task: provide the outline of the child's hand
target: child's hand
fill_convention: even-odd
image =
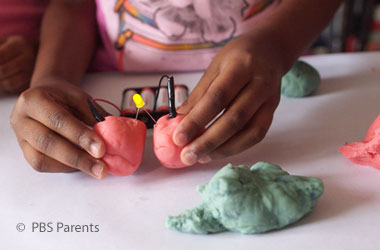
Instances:
[[[0,38],[0,92],[4,92],[10,94],[17,94],[28,88],[33,70],[35,62],[37,49],[37,42],[29,40],[21,36],[10,36],[5,38]]]
[[[176,129],[173,135],[173,141],[180,146],[188,143],[224,109],[224,112],[202,135],[184,148],[181,153],[181,160],[187,165],[192,165],[197,162],[204,163],[238,153],[249,148],[262,140],[270,127],[274,112],[279,103],[281,77],[284,72],[284,68],[278,55],[276,47],[271,41],[261,40],[245,35],[231,42],[221,49],[192,93],[185,105],[178,111],[187,115]]]
[[[92,115],[87,103],[89,96],[79,88],[66,82],[53,79],[45,81],[51,85],[32,88],[22,93],[19,98],[16,104],[10,119],[11,124],[26,159],[34,169],[40,172],[71,172],[76,170],[80,170],[96,178],[101,179],[105,177],[106,173],[106,167],[103,161],[99,160],[105,153],[105,145],[101,138],[86,125],[92,126],[96,122]]]

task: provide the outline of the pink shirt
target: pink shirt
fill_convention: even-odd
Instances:
[[[0,37],[3,37],[11,35],[22,35],[33,39],[37,39],[39,35],[39,29],[42,16],[44,10],[48,4],[48,0],[0,0]]]
[[[102,63],[103,69],[115,69],[128,72],[164,72],[205,70],[220,47],[247,31],[253,28],[255,24],[272,13],[281,0],[117,0],[113,1],[103,0],[97,0],[97,14],[99,29],[105,49],[103,55]]]

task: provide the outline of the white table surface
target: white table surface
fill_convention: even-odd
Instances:
[[[361,140],[370,124],[380,112],[380,53],[359,53],[354,54],[304,57],[319,70],[324,80],[314,96],[302,99],[282,98],[270,131],[263,142],[240,155],[206,165],[199,165],[179,170],[171,170],[160,166],[153,153],[151,135],[147,138],[143,163],[134,175],[127,177],[108,177],[101,182],[79,172],[70,174],[44,174],[35,172],[25,161],[9,124],[8,118],[15,102],[16,97],[0,97],[0,113],[3,118],[0,122],[0,249],[14,250],[63,249],[126,249],[131,250],[152,249],[221,249],[279,249],[283,250],[290,249],[346,249],[380,249],[379,235],[380,231],[380,170],[352,164],[338,152],[338,147],[349,141]],[[320,177],[324,182],[325,192],[312,213],[294,225],[285,229],[259,235],[242,235],[230,232],[211,235],[195,235],[179,233],[165,228],[165,220],[168,215],[177,215],[186,209],[197,205],[201,200],[195,189],[196,185],[203,184],[222,166],[228,162],[251,165],[258,161],[268,161],[279,165],[292,174]],[[111,100],[120,104],[122,89],[128,86],[156,85],[159,75],[132,76],[117,74],[88,75],[83,87],[95,97]],[[32,222],[46,222],[82,225],[99,225],[100,231],[90,233],[32,232]],[[186,83],[192,88],[200,78],[200,73],[174,74],[177,83]],[[26,225],[24,232],[18,232],[15,227],[19,222]]]

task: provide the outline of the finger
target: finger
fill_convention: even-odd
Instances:
[[[249,80],[249,76],[245,73],[246,71],[236,67],[238,66],[232,66],[227,68],[224,72],[221,72],[215,80],[211,84],[207,91],[181,122],[173,133],[173,142],[179,146],[185,145],[191,141],[195,135],[196,135],[225,108],[226,108],[238,93]],[[232,83],[236,83],[233,88],[230,87]]]
[[[21,92],[29,87],[29,78],[27,74],[22,72],[15,73],[17,74],[12,75],[7,78],[0,80],[0,89],[4,91],[5,92],[12,94],[17,94]]]
[[[87,102],[85,105],[77,105],[77,107],[73,110],[74,116],[79,118],[85,123],[92,127],[98,122],[95,118]],[[103,107],[96,103],[95,104],[96,108],[103,117],[110,116],[111,114],[104,110]]]
[[[210,85],[215,79],[218,75],[217,67],[212,64],[211,64],[207,70],[203,75],[198,83],[191,93],[186,101],[178,108],[178,112],[182,114],[188,114],[190,111],[206,92]]]
[[[81,147],[94,157],[99,158],[103,157],[106,150],[105,145],[102,139],[82,122],[75,117],[67,110],[58,105],[57,102],[46,96],[46,94],[42,92],[38,93],[34,98],[38,98],[38,102],[31,102],[29,106],[26,100],[28,100],[28,92],[24,92],[19,98],[24,99],[26,112],[31,118],[40,122],[47,127],[66,138],[73,143]],[[38,103],[38,106],[37,106],[33,103]]]
[[[7,62],[13,58],[16,57],[21,54],[20,50],[18,48],[19,44],[12,39],[7,39],[4,43],[0,44],[0,64],[3,64]]]
[[[206,155],[221,145],[236,133],[241,130],[259,108],[262,104],[266,96],[265,84],[258,82],[252,82],[245,86],[239,95],[223,115],[216,120],[203,134],[183,149],[181,153],[181,160],[187,165],[192,165],[196,163],[198,159],[204,155]]]
[[[273,114],[277,106],[269,103],[268,105],[267,103],[263,105],[245,127],[245,128],[236,134],[232,137],[226,142],[222,145],[207,155],[198,160],[198,162],[204,164],[209,162],[213,160],[221,159],[241,152],[253,146],[263,140],[266,134],[269,129],[273,119]]]
[[[33,168],[34,169],[39,172],[54,173],[67,173],[77,171],[79,170],[67,166],[41,153],[31,146],[28,142],[24,141],[19,143],[23,151],[24,155],[24,156],[27,161]]]
[[[64,102],[69,109],[70,113],[74,115],[77,119],[92,127],[98,122],[93,115],[87,101],[89,99],[93,98],[78,87],[66,82],[62,82],[65,84],[70,84],[70,93],[63,87],[62,92],[66,94],[63,98],[64,98]],[[109,116],[110,114],[104,110],[101,106],[95,103],[96,107],[102,116]],[[77,100],[82,100],[82,102],[80,101]],[[64,86],[66,85],[61,85]]]
[[[34,120],[26,118],[28,119],[24,119],[23,126],[18,131],[19,136],[24,139],[34,148],[41,153],[46,155],[69,167],[77,169],[98,179],[103,179],[106,175],[106,166],[102,161],[94,158],[89,155],[84,151],[78,148],[65,139]]]
[[[22,71],[22,57],[18,56],[14,58],[13,58],[7,62],[3,63],[5,64],[0,65],[0,80],[1,80],[5,79]]]

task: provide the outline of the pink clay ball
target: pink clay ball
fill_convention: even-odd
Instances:
[[[108,169],[108,173],[118,176],[128,176],[135,172],[138,168],[142,161],[143,154],[146,135],[146,127],[144,123],[138,120],[130,118],[114,116],[105,116],[105,121],[99,122],[94,126],[94,131],[102,138],[106,145],[106,153],[102,158],[107,165]]]
[[[182,121],[185,115],[180,114],[176,114],[178,115],[174,118],[169,119],[169,115],[164,116],[160,118],[157,122],[154,127],[153,140],[154,146],[154,150],[156,157],[160,160],[161,164],[168,168],[183,168],[187,166],[182,163],[180,156],[182,150],[184,146],[179,147],[174,143],[172,139],[173,133],[177,126]]]

